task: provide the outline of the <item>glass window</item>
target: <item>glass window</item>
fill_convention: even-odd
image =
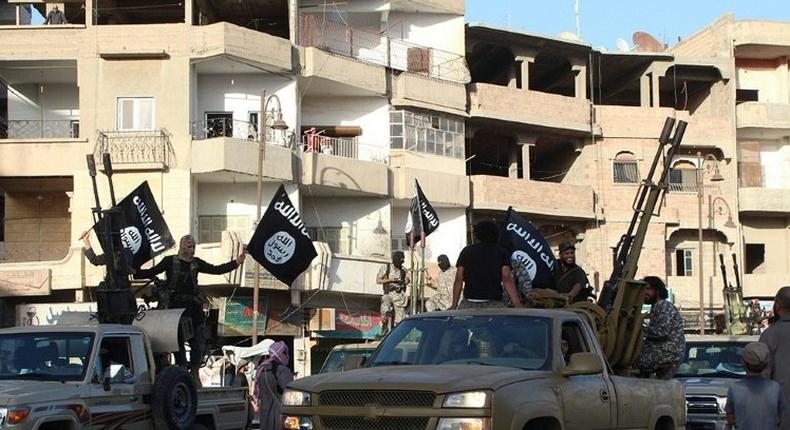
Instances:
[[[350,243],[351,245],[350,231],[341,227],[308,227],[307,230],[313,240],[327,243],[331,251],[336,254],[342,254],[351,255]]]
[[[740,351],[748,342],[687,342],[685,358],[676,371],[675,377],[731,378],[735,379],[745,377],[745,372],[741,364]]]
[[[48,333],[39,332],[35,333],[19,333],[0,336],[0,380],[19,379],[23,380],[27,379],[41,381],[78,381],[84,379],[93,347],[94,337],[93,333],[78,333],[74,332]]]
[[[462,147],[464,140],[463,132],[464,128],[463,121],[444,116],[406,111],[400,111],[404,120],[403,124],[391,122],[390,126],[391,142],[391,147],[398,149],[403,148],[407,150],[452,157],[463,158]],[[403,140],[395,139],[403,135]],[[391,115],[391,119],[395,117]]]
[[[677,249],[676,252],[676,276],[694,276],[693,265],[693,250],[689,249]]]
[[[153,130],[155,126],[155,105],[153,97],[144,97],[126,98],[122,97],[117,99],[117,126],[118,130]]]
[[[640,182],[638,163],[633,153],[624,151],[617,154],[613,163],[613,183],[635,184]]]

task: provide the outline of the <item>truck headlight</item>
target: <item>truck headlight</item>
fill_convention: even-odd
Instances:
[[[294,390],[285,390],[284,394],[283,392],[282,402],[284,406],[311,406],[311,394],[306,392]]]
[[[436,430],[491,430],[491,425],[490,418],[486,417],[481,418],[440,418],[436,428]]]
[[[717,397],[716,400],[717,398],[718,409],[720,414],[726,414],[725,409],[727,401],[727,397]]]
[[[452,408],[482,408],[488,406],[489,393],[484,391],[471,391],[469,392],[455,393],[447,395],[443,403],[443,407]]]
[[[30,409],[26,407],[20,407],[22,408],[16,407],[18,408],[13,408],[8,410],[8,414],[6,420],[7,424],[18,424],[25,420],[28,416],[30,412]]]

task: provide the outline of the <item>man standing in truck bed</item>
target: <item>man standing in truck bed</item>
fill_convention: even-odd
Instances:
[[[180,241],[178,254],[165,257],[151,269],[137,271],[134,275],[135,279],[148,279],[165,271],[167,280],[167,287],[165,295],[162,299],[166,302],[163,307],[168,309],[175,308],[185,308],[183,316],[191,319],[192,323],[194,336],[189,342],[191,348],[189,364],[189,369],[196,381],[198,380],[198,370],[202,360],[205,341],[204,327],[205,323],[205,314],[203,310],[203,296],[198,287],[198,273],[205,273],[218,275],[230,272],[239,267],[246,257],[246,253],[241,254],[233,260],[218,266],[214,266],[194,256],[195,248],[195,240],[190,234],[182,237]],[[182,343],[180,351],[176,355],[176,364],[183,366],[187,364],[185,350]]]

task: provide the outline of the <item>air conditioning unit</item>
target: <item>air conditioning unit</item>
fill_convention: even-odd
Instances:
[[[430,73],[431,65],[431,49],[423,47],[413,47],[407,49],[407,71],[414,73]]]

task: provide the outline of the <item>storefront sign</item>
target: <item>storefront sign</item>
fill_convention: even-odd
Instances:
[[[29,270],[18,270],[0,271],[0,297],[19,296],[45,296],[50,294],[51,290],[51,276],[50,269],[33,269]]]
[[[350,313],[344,310],[335,310],[335,330],[315,331],[313,336],[323,338],[362,339],[374,339],[381,334],[381,318],[379,314],[374,312],[362,312]]]
[[[63,312],[87,312],[96,313],[96,302],[85,302],[83,303],[46,303],[24,304],[16,305],[16,326],[38,326],[55,325]]]
[[[236,297],[232,298],[223,298],[223,303],[220,313],[220,325],[218,331],[219,336],[252,336],[252,331],[253,319],[252,298],[248,297]],[[264,335],[266,325],[268,310],[268,297],[260,297],[258,309],[259,313],[258,318],[258,335]]]

